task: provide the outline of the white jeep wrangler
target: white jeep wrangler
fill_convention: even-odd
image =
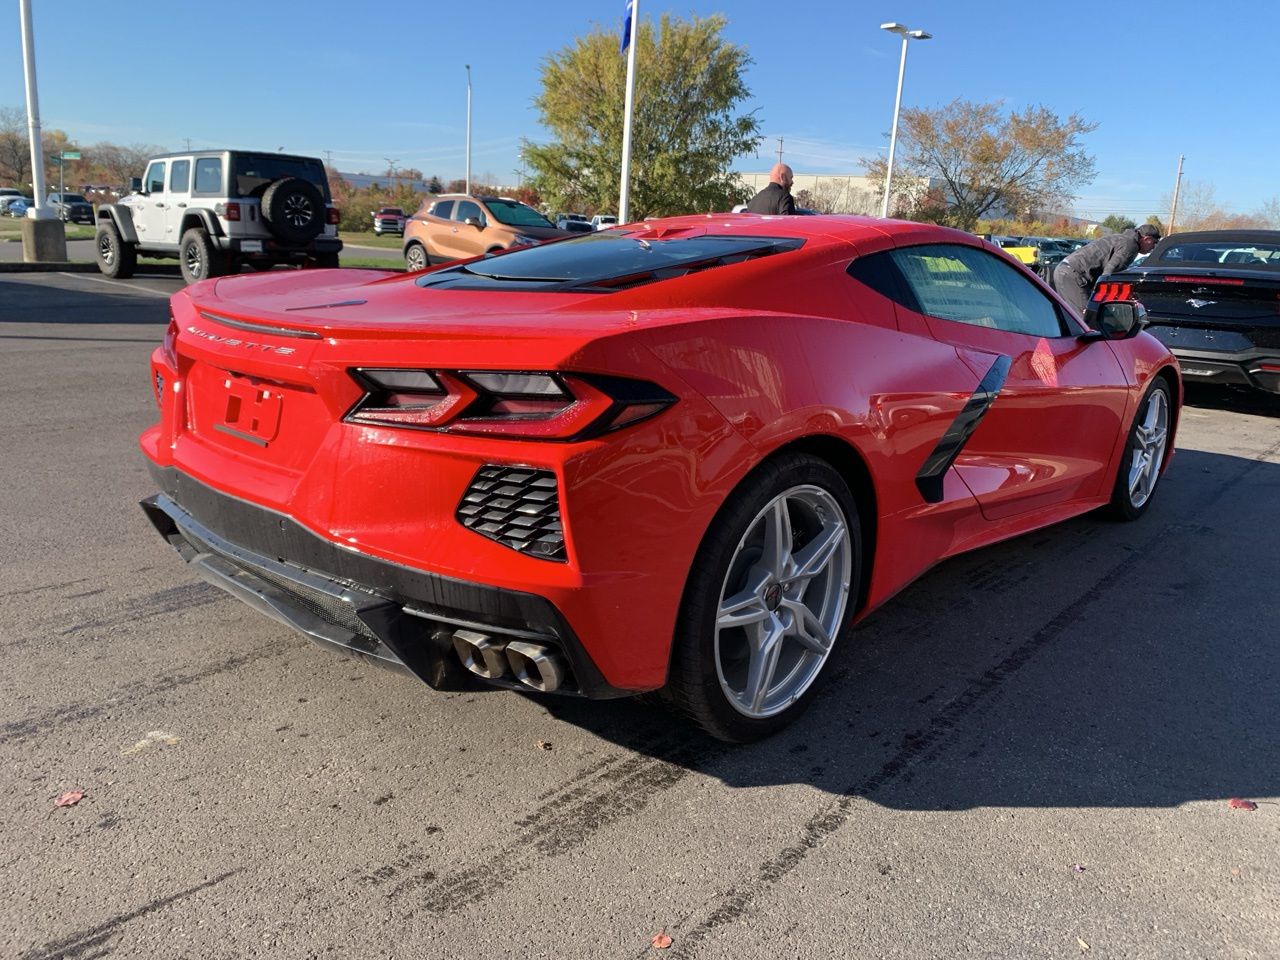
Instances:
[[[155,156],[148,163],[144,178],[132,180],[130,195],[113,204],[102,205],[97,211],[96,256],[101,273],[117,279],[133,275],[139,255],[177,259],[187,283],[239,271],[243,264],[261,271],[282,263],[337,268],[342,242],[337,236],[339,212],[332,204],[325,168],[318,159],[292,155],[232,150],[200,150]]]

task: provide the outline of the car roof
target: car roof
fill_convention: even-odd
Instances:
[[[275,152],[267,150],[254,150],[234,148],[214,148],[206,149],[176,151],[148,156],[148,161],[195,156],[206,156],[232,153],[244,155],[252,155],[269,156],[275,158],[310,162],[314,161],[319,162],[316,157]]]

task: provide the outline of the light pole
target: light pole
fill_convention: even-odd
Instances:
[[[881,24],[881,29],[899,34],[902,38],[901,54],[897,88],[883,198],[881,216],[887,218],[889,214],[892,176],[899,116],[902,94],[908,43],[910,39],[923,40],[931,39],[933,35],[921,30],[912,30],[901,24],[891,22]]]
[[[466,137],[465,180],[465,193],[470,195],[471,163],[471,123],[472,101],[471,69],[468,63],[465,67],[467,75],[467,104]]]

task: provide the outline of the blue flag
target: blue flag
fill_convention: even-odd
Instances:
[[[625,52],[631,40],[632,24],[635,0],[626,0],[622,33],[620,52]]]

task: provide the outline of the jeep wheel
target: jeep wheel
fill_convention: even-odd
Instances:
[[[181,273],[185,281],[189,284],[223,274],[225,270],[225,259],[220,251],[216,250],[204,229],[192,228],[184,233],[181,240],[179,257]]]
[[[95,240],[96,259],[100,272],[105,276],[116,279],[127,279],[134,275],[137,261],[137,254],[134,246],[123,241],[115,224],[110,221],[105,221],[98,228]]]
[[[312,239],[323,230],[326,213],[324,199],[319,189],[306,180],[295,177],[285,177],[269,185],[261,198],[261,214],[270,231],[280,239],[295,243],[304,243]]]

